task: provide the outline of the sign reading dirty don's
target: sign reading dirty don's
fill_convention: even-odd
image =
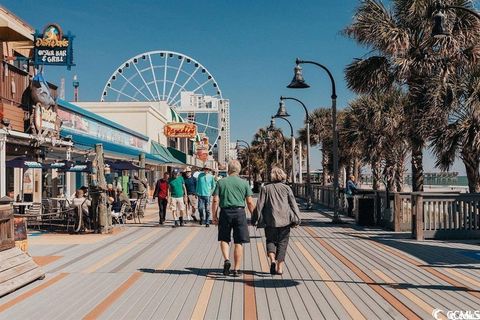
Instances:
[[[69,33],[64,36],[62,29],[56,24],[50,24],[45,27],[42,34],[37,31],[34,35],[34,63],[36,66],[41,65],[48,65],[67,66],[68,69],[75,65],[73,62],[73,42],[74,36]]]

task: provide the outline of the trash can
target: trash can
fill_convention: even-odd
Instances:
[[[357,224],[361,226],[375,226],[375,209],[374,205],[375,203],[375,199],[370,197],[359,197],[358,200],[358,219]]]

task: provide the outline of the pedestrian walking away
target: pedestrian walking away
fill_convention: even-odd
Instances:
[[[249,186],[247,181],[242,179],[238,176],[241,170],[241,166],[239,160],[231,160],[228,164],[228,177],[219,180],[214,191],[212,210],[213,218],[213,223],[218,226],[218,239],[224,260],[223,274],[226,276],[230,274],[231,263],[229,258],[230,254],[230,249],[231,235],[233,230],[234,254],[234,260],[232,276],[237,277],[240,273],[240,266],[243,255],[243,244],[250,242],[245,207],[246,204],[251,214],[255,208],[252,196],[252,191]],[[220,215],[218,218],[217,211],[220,206]]]
[[[168,202],[169,184],[169,180],[170,176],[168,172],[165,172],[162,178],[157,181],[153,195],[153,200],[158,199],[159,215],[159,222],[160,224],[164,224],[166,217],[167,206]]]
[[[348,216],[353,216],[354,200],[354,195],[356,194],[357,190],[357,185],[355,181],[355,176],[351,175],[350,175],[346,185],[345,192],[347,200],[348,208]]]
[[[270,272],[272,275],[279,274],[283,274],[283,270],[289,239],[290,229],[299,225],[301,221],[299,217],[300,212],[292,190],[285,182],[287,178],[286,174],[281,168],[273,167],[271,171],[271,182],[260,189],[259,196],[254,214],[252,216],[252,224],[254,224],[259,228],[265,228],[267,255],[270,261]]]
[[[216,185],[215,182],[214,177],[211,173],[211,169],[205,166],[200,174],[198,175],[196,188],[196,192],[198,199],[198,207],[200,223],[201,226],[204,222],[206,227],[209,227],[210,221],[210,213],[211,197]]]
[[[172,175],[172,176],[169,180],[169,196],[170,208],[171,208],[174,221],[174,227],[181,226],[185,225],[184,224],[185,202],[186,192],[185,183],[179,169],[174,169]]]
[[[190,167],[187,167],[184,172],[185,176],[184,178],[187,195],[186,202],[186,214],[187,218],[189,216],[188,212],[190,211],[190,215],[193,220],[197,222],[197,219],[195,215],[198,201],[196,191],[197,179],[192,175],[192,171]]]

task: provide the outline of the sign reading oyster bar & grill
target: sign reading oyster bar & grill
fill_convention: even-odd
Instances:
[[[197,133],[197,129],[196,125],[189,123],[169,123],[164,126],[164,135],[169,138],[195,138],[195,137]]]

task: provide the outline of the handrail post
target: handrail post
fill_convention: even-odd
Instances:
[[[400,232],[401,230],[401,226],[402,216],[401,218],[402,210],[402,201],[399,193],[395,193],[394,196],[394,207],[393,211],[394,219],[394,231],[396,232]]]
[[[415,218],[411,221],[415,221],[415,229],[413,229],[415,233],[415,237],[417,241],[423,241],[424,239],[424,234],[423,207],[423,196],[420,194],[416,195],[411,196],[415,198],[414,207]]]

